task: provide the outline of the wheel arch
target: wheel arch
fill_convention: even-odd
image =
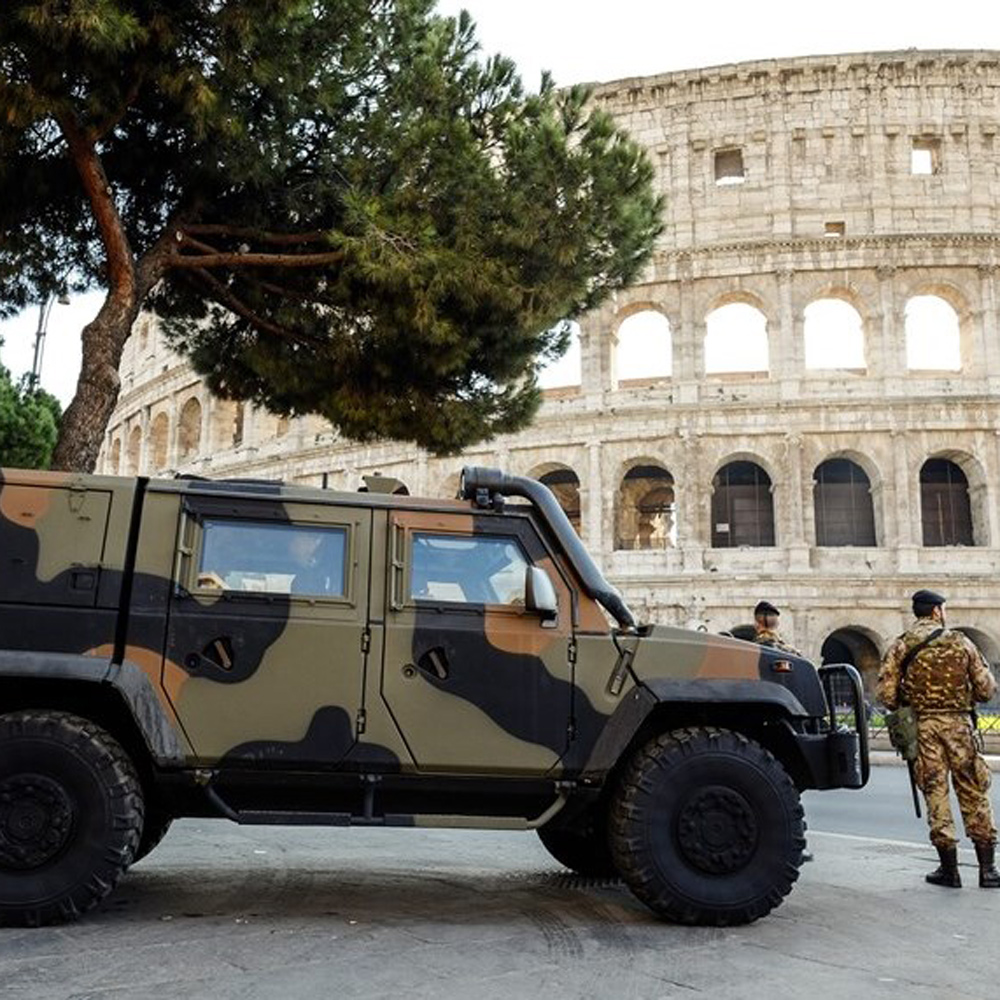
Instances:
[[[698,693],[701,697],[658,697],[645,687],[636,688],[614,714],[597,742],[585,768],[587,777],[600,780],[606,788],[613,788],[621,772],[639,749],[662,733],[689,727],[716,727],[734,731],[760,744],[777,759],[800,790],[812,784],[812,771],[792,726],[794,697],[780,687],[771,692],[761,691],[762,685],[751,682],[746,687],[757,697],[750,701],[741,691],[724,692],[707,684]]]

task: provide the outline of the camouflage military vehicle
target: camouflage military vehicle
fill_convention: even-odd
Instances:
[[[869,773],[857,674],[849,667],[816,669],[809,661],[727,637],[637,623],[619,594],[606,582],[548,489],[532,480],[474,467],[464,470],[460,500],[419,499],[377,491],[349,494],[248,481],[150,480],[13,471],[0,472],[0,923],[41,924],[74,918],[110,892],[127,868],[154,848],[174,817],[222,817],[245,824],[448,826],[535,829],[552,856],[578,873],[620,877],[650,908],[674,921],[723,925],[753,921],[781,902],[797,876],[805,837],[800,789],[863,786]],[[857,730],[834,724],[832,681],[853,700]]]

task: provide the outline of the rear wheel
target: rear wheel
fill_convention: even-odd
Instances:
[[[609,843],[606,819],[603,813],[592,811],[583,816],[572,826],[558,826],[551,824],[539,828],[537,832],[542,843],[552,856],[563,865],[580,875],[598,878],[618,878],[618,873],[613,860]]]
[[[783,900],[797,878],[805,844],[803,812],[796,787],[778,761],[765,748],[733,731],[711,728],[691,728],[660,735],[637,753],[623,777],[613,803],[610,827],[611,852],[622,876],[636,896],[661,915],[681,923],[723,926],[748,923],[766,914]]]
[[[0,924],[39,925],[72,919],[94,906],[113,889],[135,854],[143,824],[143,801],[139,781],[128,755],[108,733],[90,721],[62,712],[24,711],[0,716]]]

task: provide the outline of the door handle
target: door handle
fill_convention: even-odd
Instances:
[[[423,653],[417,660],[418,667],[426,673],[434,675],[438,680],[446,680],[449,675],[449,667],[445,651],[440,647],[433,647]]]

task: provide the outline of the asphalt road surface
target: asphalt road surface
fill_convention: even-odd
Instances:
[[[922,823],[911,817],[904,770],[876,768],[868,791],[811,793],[806,797],[814,862],[805,865],[791,894],[771,915],[749,926],[729,929],[679,927],[658,920],[618,882],[577,879],[551,860],[533,834],[479,831],[238,827],[224,821],[178,821],[158,849],[131,870],[102,907],[77,924],[57,928],[0,930],[0,999],[5,1000],[398,1000],[505,1000],[565,998],[629,1000],[775,1000],[862,996],[867,1000],[987,1000],[996,997],[996,962],[1000,947],[1000,893],[977,888],[969,850],[962,850],[964,890],[935,889],[922,881],[933,860]]]

